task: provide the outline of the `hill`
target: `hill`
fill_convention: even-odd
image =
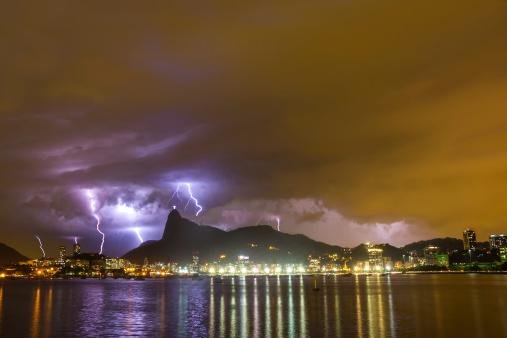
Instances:
[[[22,261],[28,260],[29,259],[14,249],[2,243],[0,243],[0,265],[5,265]]]
[[[288,263],[298,263],[306,260],[308,255],[323,255],[329,253],[343,254],[344,250],[342,247],[330,245],[313,240],[303,235],[295,235],[278,232],[270,226],[264,225],[245,227],[229,231],[224,231],[210,226],[200,225],[182,217],[177,210],[172,210],[167,219],[163,236],[160,240],[147,242],[123,256],[134,263],[142,263],[146,257],[151,262],[164,262],[175,261],[184,263],[190,262],[194,253],[198,253],[201,262],[210,262],[217,261],[219,257],[225,255],[224,261],[235,261],[239,255],[249,256],[254,261]]]
[[[420,241],[416,242],[406,245],[402,248],[405,252],[415,251],[421,254],[424,250],[424,248],[430,245],[437,246],[444,252],[451,252],[456,251],[463,250],[463,240],[459,239],[447,237],[445,238],[438,238],[427,240]]]

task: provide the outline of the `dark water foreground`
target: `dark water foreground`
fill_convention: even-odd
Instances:
[[[185,279],[130,281],[118,280],[0,281],[0,336],[10,337],[101,336],[187,336],[191,337],[222,336],[254,337],[273,336],[283,337],[300,336],[324,337],[328,336],[359,337],[507,337],[507,275],[396,275],[392,276],[335,276],[319,277],[320,291],[313,291],[313,278],[299,276],[228,278],[221,284],[208,278],[200,280]]]

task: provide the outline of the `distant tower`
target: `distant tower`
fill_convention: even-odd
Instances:
[[[475,250],[476,248],[477,241],[476,240],[476,232],[470,229],[466,229],[463,233],[463,236],[464,250],[471,251]]]
[[[58,249],[58,262],[60,265],[64,265],[65,263],[65,259],[67,254],[66,247],[64,245],[60,245]]]
[[[81,249],[80,244],[76,242],[73,246],[73,251],[74,255],[79,255],[81,253]]]

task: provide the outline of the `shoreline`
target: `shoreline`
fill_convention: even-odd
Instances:
[[[157,280],[180,279],[192,279],[196,280],[211,279],[220,279],[242,277],[248,278],[267,277],[287,277],[291,276],[295,277],[304,276],[325,276],[348,277],[364,276],[369,277],[387,277],[391,275],[507,275],[507,271],[407,271],[405,272],[377,273],[338,273],[334,274],[324,273],[287,274],[278,274],[246,275],[201,275],[197,276],[185,275],[174,275],[162,277],[121,277],[117,278],[109,277],[105,278],[101,277],[87,277],[85,278],[79,277],[59,278],[61,277],[49,278],[11,277],[0,278],[0,282],[5,281],[54,281],[58,280],[65,281],[88,280],[117,280],[134,281]]]

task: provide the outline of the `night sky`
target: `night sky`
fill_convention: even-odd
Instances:
[[[93,196],[106,238],[104,253],[119,256],[140,243],[134,228],[146,240],[161,237],[163,224],[172,204],[197,222],[227,229],[262,223],[275,225],[279,216],[281,231],[305,234],[315,239],[348,247],[367,241],[400,244],[440,236],[459,237],[465,227],[473,227],[482,241],[492,232],[507,232],[507,1],[354,1],[282,1],[221,3],[189,1],[176,2],[162,1],[139,6],[139,1],[11,2],[3,4],[0,19],[0,240],[30,256],[39,255],[35,234],[40,236],[52,256],[60,243],[70,246],[77,235],[85,251],[97,251],[100,241],[88,196]],[[178,183],[188,182],[204,210],[196,217],[197,207],[184,186],[174,195]]]

